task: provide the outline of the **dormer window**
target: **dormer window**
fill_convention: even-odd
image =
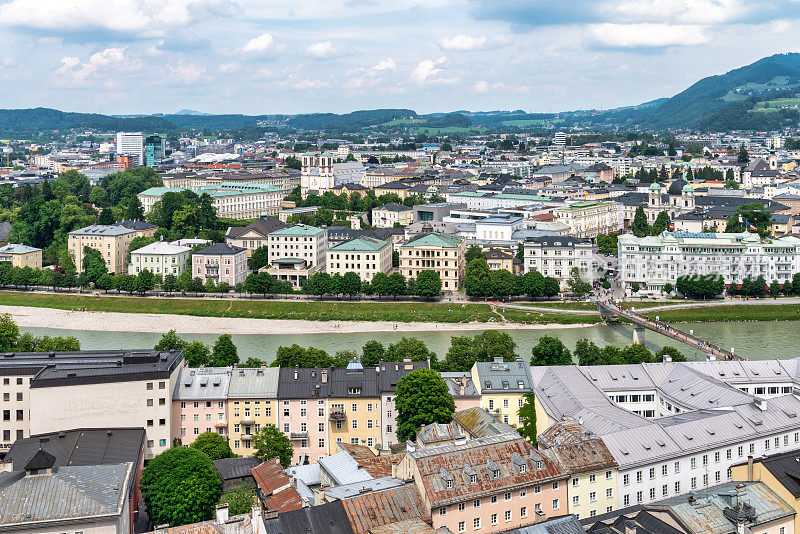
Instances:
[[[509,389],[509,382],[504,380],[502,383],[503,389]]]
[[[353,388],[348,388],[348,394],[351,395],[359,395],[361,392],[361,388],[359,387],[351,387]]]
[[[446,489],[453,489],[454,485],[453,480],[446,480],[445,483]]]
[[[524,382],[521,380],[519,380],[518,383],[518,388],[520,389],[524,389]]]
[[[476,484],[477,482],[477,475],[475,474],[471,474],[470,477],[470,484]]]
[[[524,464],[520,464],[518,467],[519,474],[520,473],[525,473],[527,468],[528,467]]]
[[[541,461],[536,461],[536,469],[539,470],[543,469],[544,467],[544,463]]]

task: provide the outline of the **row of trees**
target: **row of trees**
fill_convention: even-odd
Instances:
[[[198,367],[202,366],[223,367],[231,366],[240,362],[237,348],[233,342],[230,334],[221,334],[212,347],[198,341],[187,342],[178,336],[174,330],[170,330],[168,333],[164,334],[159,342],[155,345],[154,349],[163,351],[176,350],[182,350],[189,367]],[[241,367],[258,367],[264,363],[250,357]]]
[[[360,293],[368,295],[389,296],[412,295],[429,298],[441,295],[442,283],[439,274],[433,270],[423,270],[414,278],[407,279],[401,274],[397,272],[388,275],[381,272],[375,274],[371,282],[367,281],[361,281],[359,275],[354,272],[348,272],[342,275],[338,273],[331,275],[324,272],[316,272],[303,282],[302,287],[304,293],[320,296],[328,294],[337,296],[341,295],[354,296]]]
[[[532,356],[530,362],[531,366],[572,365],[576,359],[578,364],[587,366],[650,363],[657,361],[663,361],[665,355],[670,357],[674,361],[687,361],[682,353],[676,348],[669,346],[664,347],[654,354],[642,344],[634,344],[621,348],[611,345],[607,345],[602,348],[587,339],[582,339],[577,342],[575,350],[571,353],[560,339],[548,336],[543,336],[532,350]]]
[[[80,343],[78,339],[72,336],[67,337],[57,336],[51,337],[46,335],[42,336],[34,336],[29,333],[20,334],[19,328],[8,313],[0,315],[0,352],[42,352],[65,351],[76,351],[80,350]]]
[[[658,235],[668,229],[670,223],[667,211],[661,211],[652,225],[649,225],[643,206],[638,206],[635,212],[634,218],[631,225],[631,230],[634,235],[638,237],[644,237],[650,235]],[[613,247],[616,248],[616,242]]]
[[[463,284],[464,293],[472,297],[504,297],[522,295],[526,295],[532,298],[546,297],[550,298],[559,294],[560,286],[557,279],[550,277],[544,277],[539,271],[530,271],[518,277],[506,269],[490,270],[485,257],[477,257],[467,263]]]

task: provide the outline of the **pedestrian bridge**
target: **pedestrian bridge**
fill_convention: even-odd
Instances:
[[[631,322],[634,328],[633,343],[643,343],[646,328],[650,330],[679,341],[707,354],[710,359],[729,360],[745,360],[745,359],[691,334],[673,327],[664,322],[652,319],[621,308],[611,302],[597,302],[598,309],[604,322],[617,322],[620,317]]]

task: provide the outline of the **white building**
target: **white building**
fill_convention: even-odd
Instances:
[[[555,220],[570,227],[570,235],[582,238],[593,238],[600,234],[607,234],[622,230],[624,223],[622,205],[614,201],[591,201],[587,202],[577,202],[565,207],[560,207],[553,210]]]
[[[583,280],[592,283],[597,276],[597,267],[594,256],[594,247],[590,240],[577,238],[569,236],[544,236],[525,239],[524,244],[524,272],[537,271],[544,276],[555,277],[564,288],[573,267],[577,267]]]
[[[369,237],[361,237],[339,244],[327,250],[326,268],[328,273],[332,275],[337,273],[343,275],[348,272],[355,272],[362,281],[371,281],[375,274],[379,272],[388,273],[392,268],[392,245],[388,242]]]
[[[201,196],[205,193],[211,196],[213,205],[219,217],[235,219],[253,219],[264,215],[273,216],[278,213],[282,199],[281,190],[271,185],[224,182],[216,185],[209,185],[197,188],[175,187],[154,187],[137,194],[146,214],[150,211],[156,202],[160,201],[164,194],[168,192],[178,192],[189,190]]]
[[[727,284],[739,284],[746,278],[754,279],[762,275],[768,284],[775,279],[781,283],[791,279],[794,273],[800,271],[800,238],[787,236],[776,239],[762,239],[755,233],[690,233],[665,231],[661,235],[638,238],[631,234],[620,235],[618,242],[619,274],[625,288],[629,289],[634,282],[638,283],[641,289],[640,293],[659,294],[666,283],[675,284],[678,277],[684,275],[698,275],[719,274]]]
[[[142,165],[144,156],[144,137],[142,132],[116,132],[116,154],[119,156],[133,156],[135,159],[136,165]]]
[[[170,274],[177,277],[190,266],[191,258],[191,247],[160,241],[159,241],[130,252],[130,263],[128,267],[128,274],[136,275],[143,270],[147,270],[155,274],[164,276]]]
[[[291,282],[295,289],[299,289],[303,280],[318,271],[325,271],[326,263],[326,252],[328,248],[327,231],[323,229],[301,224],[277,230],[267,235],[268,257],[269,265],[266,271],[280,280]]]

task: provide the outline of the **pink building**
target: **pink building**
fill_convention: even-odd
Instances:
[[[183,367],[175,385],[172,404],[172,440],[179,439],[184,446],[191,444],[199,434],[206,432],[215,432],[227,438],[227,401],[231,372],[231,368],[225,367],[218,368],[206,367],[195,368]]]
[[[541,455],[521,437],[509,434],[500,434],[459,443],[434,446],[408,451],[396,469],[399,477],[414,482],[431,517],[433,529],[444,527],[454,534],[495,533],[515,529],[568,513],[566,473],[557,465]]]
[[[480,394],[473,383],[471,373],[469,372],[442,372],[441,374],[455,402],[455,410],[459,411],[471,408],[476,408],[480,406]]]
[[[215,243],[192,254],[192,278],[200,278],[204,283],[211,278],[216,284],[227,283],[233,288],[236,284],[244,281],[248,274],[247,259],[247,249],[224,243]]]
[[[278,381],[279,429],[292,440],[294,451],[292,464],[315,463],[322,457],[327,456],[329,448],[328,437],[328,402],[320,391],[328,385],[328,369],[306,368],[281,368]]]

